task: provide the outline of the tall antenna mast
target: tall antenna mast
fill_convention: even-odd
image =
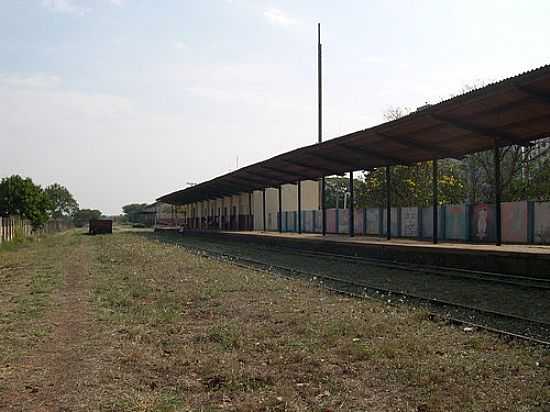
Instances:
[[[322,141],[322,53],[321,34],[320,23],[318,23],[318,142],[321,143]]]
[[[320,23],[318,23],[318,143],[320,144],[322,141],[322,49],[321,38]],[[325,176],[321,176],[321,189],[319,195],[319,206],[322,212],[322,235],[325,236],[326,234],[326,214],[325,193],[326,187]]]

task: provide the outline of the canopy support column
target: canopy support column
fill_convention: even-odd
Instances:
[[[278,229],[281,234],[282,232],[282,187],[280,184],[278,187],[278,201],[279,205],[278,224]]]
[[[501,169],[500,165],[501,155],[500,150],[495,140],[494,157],[494,175],[495,193],[496,223],[496,245],[500,246],[502,242],[502,230],[501,223],[502,225],[501,212],[501,179],[500,175]]]
[[[253,216],[252,209],[253,191],[249,192],[249,215],[248,230],[253,230]]]
[[[265,220],[265,189],[262,189],[262,206],[263,210],[262,215],[264,222],[264,232],[266,231]]]
[[[432,177],[433,179],[432,183],[433,197],[433,222],[432,227],[433,231],[432,236],[433,244],[438,244],[438,232],[439,234],[438,225],[438,160],[434,158],[433,163]]]
[[[391,172],[390,166],[386,166],[386,219],[386,236],[389,241],[391,238],[391,177],[390,170]]]
[[[298,228],[297,226],[297,231],[300,235],[302,232],[301,211],[301,181],[298,181],[297,184],[297,222]]]
[[[233,195],[230,195],[230,199],[229,216],[229,229],[230,231],[233,230]]]
[[[353,171],[350,171],[349,186],[350,199],[349,202],[349,233],[350,237],[354,237],[354,186],[353,175],[354,177]]]
[[[325,193],[325,178],[323,175],[321,182],[321,202],[322,222],[322,235],[325,236],[326,234],[326,214]]]

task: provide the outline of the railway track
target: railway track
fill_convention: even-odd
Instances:
[[[425,273],[438,276],[471,280],[488,283],[508,285],[526,289],[546,290],[550,291],[550,279],[539,277],[533,277],[514,275],[492,272],[479,271],[467,269],[445,267],[432,265],[425,265],[390,261],[386,259],[365,257],[324,252],[316,250],[298,250],[292,247],[279,245],[269,245],[269,247],[248,242],[244,242],[244,244],[251,245],[255,248],[271,251],[275,250],[279,250],[287,254],[306,257],[317,257],[329,260],[349,263],[364,264],[402,271],[421,273]],[[207,239],[208,243],[215,243],[223,245],[227,245],[235,241],[206,237],[201,240]],[[195,239],[201,239],[200,236]]]
[[[277,249],[281,250],[285,253],[301,256],[314,257],[320,257],[326,259],[358,264],[364,263],[369,265],[412,272],[417,272],[428,273],[434,275],[466,279],[490,283],[497,283],[515,286],[523,288],[531,288],[539,290],[550,290],[550,280],[546,279],[520,276],[489,272],[478,271],[429,265],[419,265],[393,262],[382,259],[345,255],[316,251],[299,251],[288,247],[280,246],[275,246],[270,249]]]
[[[436,298],[428,297],[399,290],[370,285],[366,282],[345,279],[316,272],[308,271],[284,265],[271,263],[204,247],[190,246],[183,243],[184,248],[196,254],[224,261],[245,268],[263,272],[274,273],[285,278],[294,279],[298,278],[316,283],[320,286],[330,291],[364,299],[369,298],[380,300],[390,304],[408,303],[423,307],[428,310],[430,317],[444,320],[450,323],[486,330],[507,338],[524,340],[550,347],[550,323],[498,311],[490,310]],[[357,263],[366,262],[373,264],[370,259],[315,252],[304,252],[293,251],[289,252],[285,250],[285,253],[312,257],[341,259],[348,258]],[[404,265],[385,262],[374,262],[385,267],[396,268],[403,270]],[[486,281],[510,284],[507,280],[487,278]],[[425,267],[416,270],[411,266],[407,265],[405,270],[416,271],[425,271]],[[466,278],[485,281],[475,276],[466,274]],[[517,286],[535,288],[535,284],[527,285],[517,283]],[[433,266],[430,270],[436,270]]]

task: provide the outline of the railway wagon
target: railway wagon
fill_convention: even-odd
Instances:
[[[112,234],[112,220],[102,219],[94,219],[89,221],[89,235],[104,234]]]

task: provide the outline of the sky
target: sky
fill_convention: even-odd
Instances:
[[[322,24],[324,140],[384,122],[384,112],[393,107],[414,108],[450,97],[466,85],[494,81],[550,63],[549,29],[550,3],[546,0],[515,1],[371,0],[343,1],[319,0],[0,0],[0,177],[16,174],[27,176],[42,186],[57,182],[69,188],[82,208],[96,208],[107,214],[120,214],[123,204],[151,202],[159,196],[214,177],[317,140],[317,21]]]

